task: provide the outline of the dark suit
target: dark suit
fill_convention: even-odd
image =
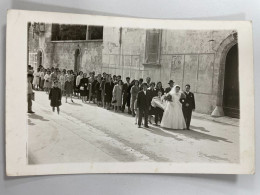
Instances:
[[[183,106],[182,107],[183,113],[186,123],[187,129],[189,129],[191,120],[192,112],[193,109],[195,109],[195,101],[194,94],[192,92],[186,93],[188,92],[184,92],[184,93],[186,97],[187,98],[182,99],[181,101]]]
[[[140,91],[139,93],[138,91],[137,100],[137,107],[139,110],[139,112],[138,125],[141,126],[142,118],[144,115],[145,122],[144,126],[148,126],[148,116],[149,108],[151,104],[149,96],[147,90],[145,95],[144,91]]]
[[[165,90],[165,94],[169,93],[170,92],[172,88],[171,87],[167,87]]]
[[[131,112],[130,107],[130,103],[131,95],[130,91],[132,86],[129,82],[129,85],[128,83],[124,83],[123,86],[123,91],[122,89],[123,97],[123,101],[122,110],[124,113],[125,107],[126,104],[128,108],[128,110],[129,114]]]

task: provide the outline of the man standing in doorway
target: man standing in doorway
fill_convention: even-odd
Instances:
[[[185,87],[185,91],[184,93],[186,97],[182,102],[183,106],[182,107],[183,113],[186,123],[187,130],[189,130],[190,126],[191,118],[192,114],[192,111],[196,110],[195,109],[195,100],[194,95],[191,91],[190,93],[190,85],[188,84],[187,83]]]

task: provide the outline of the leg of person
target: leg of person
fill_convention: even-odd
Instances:
[[[124,112],[125,111],[126,99],[125,94],[123,97],[123,102],[121,111]]]
[[[148,109],[145,109],[144,112],[144,118],[145,122],[144,120],[144,126],[148,128],[149,127],[148,124],[148,111],[149,113]]]
[[[57,110],[58,115],[60,113],[60,109],[58,105]]]
[[[33,113],[32,108],[32,103],[31,94],[29,94],[27,95],[28,105],[28,113]]]
[[[53,113],[55,111],[55,107],[52,107]]]
[[[156,107],[154,111],[155,117],[155,124],[158,125],[159,117],[159,110],[158,109],[160,108]]]
[[[143,116],[142,118],[144,112],[142,111],[144,110],[139,110],[138,113],[138,127],[141,127],[142,121],[142,120]]]
[[[159,122],[161,123],[164,111],[163,109],[159,108],[158,107],[159,112],[158,110],[159,115],[158,113],[159,117]]]
[[[190,109],[188,110],[187,111],[187,129],[191,128],[190,127],[191,118],[192,114],[192,110]]]
[[[139,114],[138,116],[138,111],[136,111],[135,120],[135,124],[139,123],[138,122],[138,118]]]
[[[184,108],[182,109],[184,118],[186,123],[186,128],[187,126],[187,109]]]

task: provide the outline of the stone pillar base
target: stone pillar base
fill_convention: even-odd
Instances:
[[[211,112],[211,116],[215,117],[219,117],[224,116],[224,114],[223,107],[221,106],[216,106],[212,113]]]

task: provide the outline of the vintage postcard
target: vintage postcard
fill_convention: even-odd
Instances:
[[[6,172],[7,176],[92,173],[196,173],[229,174],[253,174],[255,170],[254,96],[253,67],[253,50],[252,25],[250,21],[199,21],[143,19],[16,10],[9,10],[7,14],[6,69]]]

